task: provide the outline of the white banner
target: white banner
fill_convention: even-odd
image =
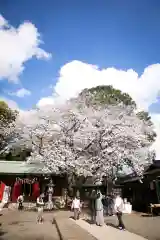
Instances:
[[[7,203],[9,200],[11,189],[11,187],[7,186],[5,186],[3,194],[2,202],[5,203]]]

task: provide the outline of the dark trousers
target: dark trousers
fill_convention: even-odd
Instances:
[[[122,218],[122,212],[117,212],[117,216],[119,224],[118,223],[118,227],[123,228],[121,229],[125,229],[125,228]]]
[[[79,219],[80,215],[80,210],[78,208],[74,208],[74,219],[77,220]]]
[[[91,209],[91,222],[94,223],[96,222],[96,213],[95,209]]]
[[[23,205],[21,201],[20,203],[19,201],[18,210],[22,210],[23,209]]]
[[[113,209],[112,205],[108,205],[106,208],[106,213],[108,216],[112,216],[113,214]]]

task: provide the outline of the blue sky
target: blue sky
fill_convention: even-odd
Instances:
[[[49,59],[36,59],[34,56],[22,63],[25,68],[19,77],[19,83],[15,84],[12,80],[8,82],[8,75],[0,74],[0,93],[1,97],[15,101],[21,109],[26,109],[35,106],[40,99],[46,97],[51,96],[54,90],[50,85],[55,86],[59,79],[61,70],[65,65],[65,70],[63,75],[64,88],[59,92],[63,95],[72,88],[72,83],[77,85],[76,80],[80,74],[85,73],[85,66],[79,63],[89,64],[98,66],[100,71],[112,67],[116,70],[116,78],[118,78],[118,70],[122,69],[125,73],[128,69],[132,69],[140,77],[147,67],[160,62],[160,0],[135,0],[133,1],[123,0],[52,0],[40,1],[36,0],[32,1],[24,0],[0,0],[0,14],[16,29],[21,24],[23,25],[26,20],[35,26],[40,35],[44,43],[39,46],[53,56]],[[145,99],[140,99],[141,103],[148,100],[147,107],[150,111],[159,112],[159,101],[155,103],[160,87],[158,80],[160,73],[160,65],[152,70],[155,73],[154,88],[147,96],[152,81],[145,74],[149,88],[146,87],[144,81],[145,91]],[[21,88],[27,89],[32,93],[22,97],[15,96],[15,92]],[[139,84],[140,79],[136,79],[133,83]],[[75,81],[68,82],[74,76]],[[142,94],[143,96],[143,91],[137,97],[138,100]],[[136,95],[136,88],[132,97]],[[77,77],[74,71],[75,68],[77,71]],[[119,87],[125,90],[129,88]],[[84,79],[89,76],[85,74]],[[111,73],[111,78],[115,75]],[[0,39],[0,45],[3,44]],[[7,52],[9,49],[5,46]],[[80,62],[72,62],[75,60]],[[27,35],[28,39],[31,36]],[[89,87],[92,81],[91,79]],[[115,86],[118,86],[118,82]],[[70,65],[65,64],[70,63]]]

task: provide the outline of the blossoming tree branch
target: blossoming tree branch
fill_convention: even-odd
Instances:
[[[149,149],[155,139],[156,135],[154,131],[154,127],[147,113],[143,112],[136,114],[136,105],[132,99],[126,94],[114,89],[110,86],[98,86],[98,87],[84,90],[78,97],[70,100],[62,104],[35,110],[36,113],[33,122],[29,124],[25,124],[18,119],[16,123],[15,133],[19,135],[18,143],[29,144],[32,146],[32,150],[31,155],[28,159],[29,162],[36,161],[40,161],[45,163],[44,171],[51,172],[58,174],[64,173],[78,176],[82,175],[86,177],[91,176],[101,179],[105,176],[111,178],[115,178],[117,174],[125,169],[132,171],[138,175],[142,175],[145,165],[151,163],[155,156],[154,152]]]

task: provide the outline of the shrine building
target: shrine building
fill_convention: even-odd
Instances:
[[[54,187],[54,191],[53,196],[61,196],[63,193],[63,189],[66,188],[66,180],[64,176],[56,176],[52,174],[45,173],[43,170],[44,166],[42,163],[30,163],[19,161],[9,161],[4,160],[0,161],[0,184],[6,186],[10,187],[10,202],[16,202],[19,195],[24,194],[24,197],[25,201],[36,201],[36,199],[41,193],[45,193],[46,190],[47,192],[47,186],[50,178],[53,180]],[[0,199],[2,194],[1,190],[2,186],[0,189]],[[2,200],[1,198],[0,201]]]

